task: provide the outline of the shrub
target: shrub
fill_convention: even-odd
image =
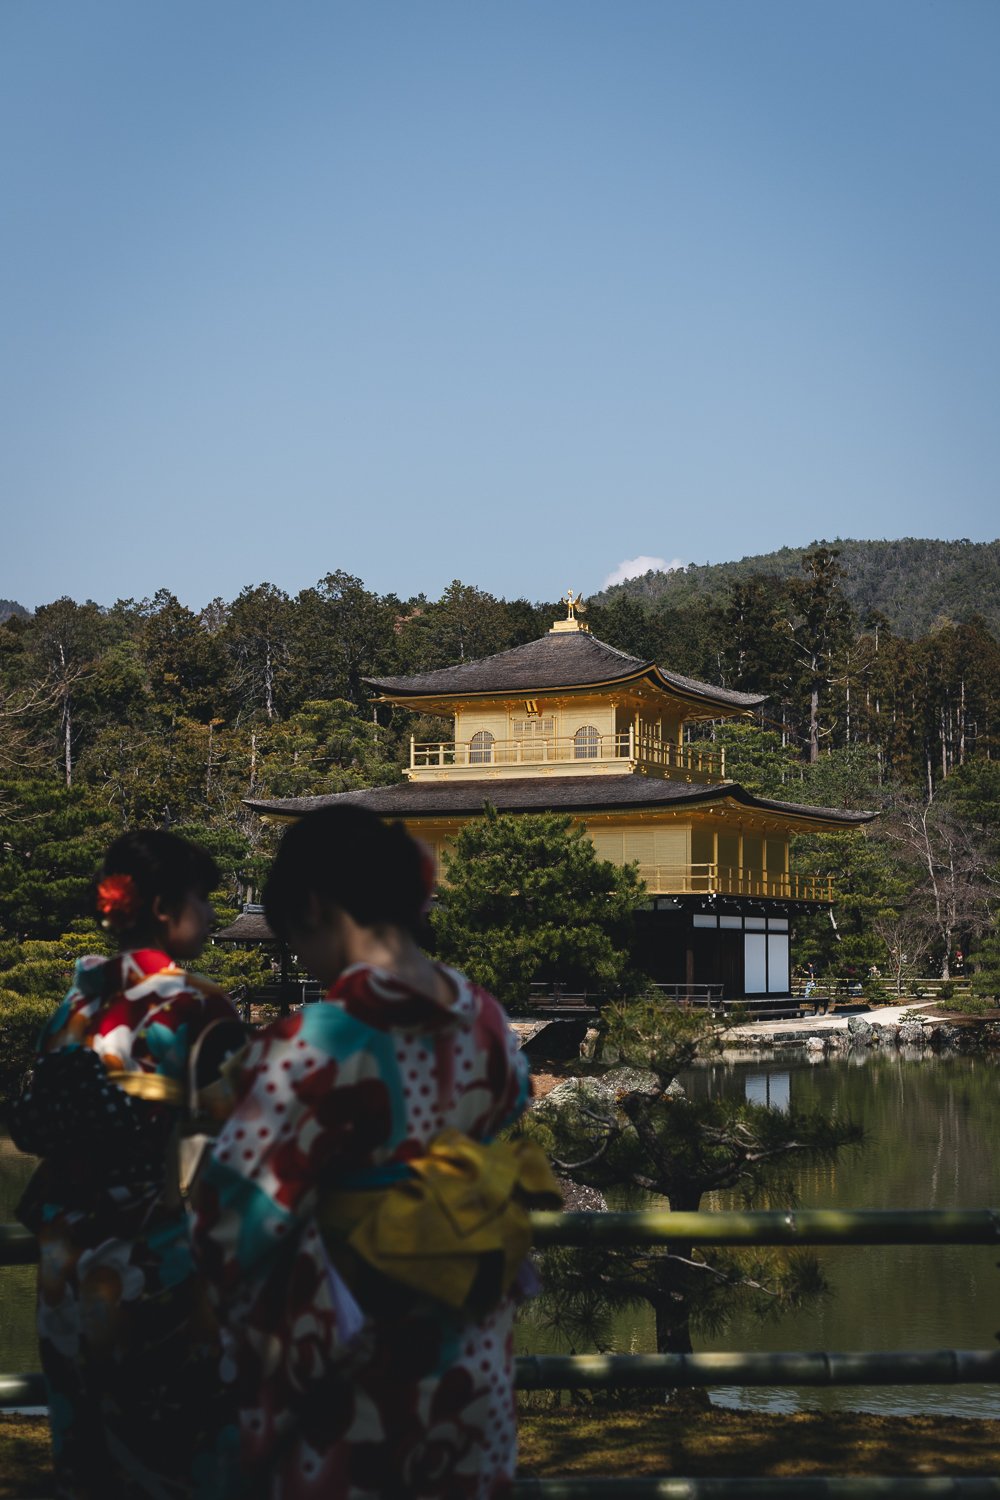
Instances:
[[[52,940],[0,941],[0,1105],[16,1096],[33,1057],[39,1032],[67,991],[77,959],[87,953],[100,952],[105,943],[101,936],[90,931],[69,931]]]
[[[867,978],[864,982],[864,996],[872,1006],[881,1006],[890,1003],[890,996],[885,982],[877,978]]]
[[[17,1097],[25,1074],[32,1062],[38,1037],[44,1025],[61,999],[61,994],[51,997],[21,994],[9,989],[0,989],[0,1103],[5,1103]]]
[[[997,1005],[997,998],[967,993],[956,995],[947,1000],[941,1002],[941,1008],[952,1014],[960,1014],[975,1017],[995,1016]]]

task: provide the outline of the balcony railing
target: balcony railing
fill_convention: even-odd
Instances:
[[[717,781],[725,779],[725,750],[711,750],[704,741],[681,745],[642,733],[636,734],[634,726],[625,731],[605,734],[496,739],[487,744],[470,741],[444,741],[418,742],[411,737],[410,770],[434,770],[574,764],[582,769],[595,763],[626,762],[653,767],[667,773],[674,772],[696,780]]]
[[[638,871],[650,894],[681,894],[696,893],[780,898],[805,901],[830,902],[834,899],[832,877],[822,875],[772,872],[706,863],[684,866],[640,863]]]
[[[683,745],[640,733],[636,741],[636,759],[641,763],[690,774],[698,779],[717,781],[725,779],[725,748],[711,749],[706,741],[696,741]]]

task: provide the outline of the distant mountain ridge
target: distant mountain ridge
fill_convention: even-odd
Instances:
[[[0,623],[12,616],[17,616],[23,618],[30,618],[30,611],[16,601],[5,599],[0,599]]]
[[[650,572],[603,591],[594,598],[605,603],[622,594],[637,597],[652,605],[680,608],[695,601],[711,602],[721,598],[730,584],[760,574],[785,577],[798,575],[802,558],[819,545],[838,550],[847,575],[842,584],[844,593],[862,618],[875,610],[886,617],[895,633],[912,638],[924,635],[939,621],[961,622],[980,615],[994,634],[1000,633],[1000,540],[979,543],[906,538],[898,540],[865,541],[849,539],[815,542],[803,547],[789,547],[727,563],[695,565],[669,572]]]

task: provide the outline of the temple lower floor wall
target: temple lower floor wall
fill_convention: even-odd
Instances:
[[[682,903],[656,901],[636,914],[634,953],[636,965],[656,983],[682,985],[721,984],[724,998],[731,999],[790,995],[792,918],[785,903],[743,902],[731,898],[716,909],[695,909]]]

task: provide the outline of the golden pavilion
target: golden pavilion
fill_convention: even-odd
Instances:
[[[787,996],[791,989],[790,931],[795,912],[833,899],[829,877],[790,873],[789,842],[796,833],[846,830],[870,821],[872,814],[778,802],[758,797],[726,777],[724,751],[687,734],[690,725],[753,714],[765,697],[726,689],[678,675],[651,661],[637,659],[595,638],[581,617],[580,603],[569,591],[566,614],[542,638],[485,658],[415,675],[368,680],[376,699],[441,719],[450,725],[447,739],[411,742],[404,783],[360,791],[274,800],[248,799],[263,816],[287,818],[340,802],[358,803],[385,817],[399,818],[439,856],[469,819],[481,815],[485,802],[506,813],[561,811],[583,825],[600,856],[617,864],[636,863],[650,899],[638,925],[641,966],[657,981],[686,985],[721,984],[726,998]]]

